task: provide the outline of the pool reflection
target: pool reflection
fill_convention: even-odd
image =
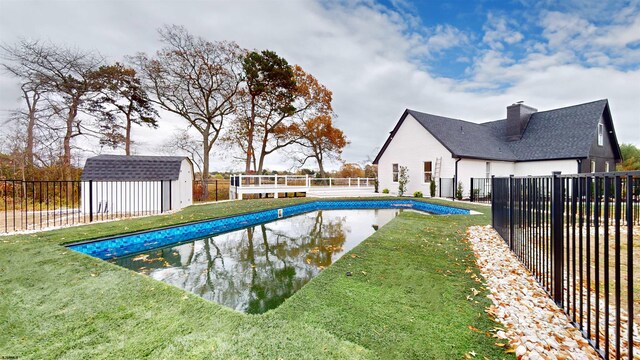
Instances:
[[[256,314],[275,308],[319,273],[398,214],[402,210],[392,209],[372,210],[329,210],[313,212],[212,237],[197,240],[187,243],[112,260],[114,263],[192,292],[204,298],[244,312]]]

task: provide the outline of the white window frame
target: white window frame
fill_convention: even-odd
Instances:
[[[425,184],[429,184],[433,179],[433,162],[431,161],[424,161],[423,164],[423,183]],[[431,164],[430,165],[430,171],[427,171],[425,168],[427,163]],[[429,180],[426,179],[427,175],[428,173],[429,179]]]
[[[591,160],[590,163],[590,167],[591,173],[595,173],[596,171],[596,164],[595,160]]]
[[[605,164],[605,172],[610,172],[610,165],[609,161],[606,161]]]
[[[598,137],[597,142],[598,146],[603,146],[604,142],[604,124],[600,123],[598,125]]]
[[[399,164],[395,163],[393,164],[392,165],[392,182],[397,183],[399,178]]]

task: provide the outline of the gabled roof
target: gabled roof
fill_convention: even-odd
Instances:
[[[446,148],[451,152],[453,157],[511,161],[522,161],[587,158],[596,135],[599,118],[603,116],[608,128],[613,131],[613,125],[607,99],[551,110],[533,113],[520,140],[506,142],[506,119],[478,124],[466,121],[429,114],[407,109],[373,162],[377,163],[407,115],[411,115]],[[615,133],[609,134],[616,159],[622,159]]]
[[[178,156],[135,156],[113,155],[100,155],[87,159],[81,176],[81,180],[111,181],[146,181],[169,180],[178,180],[182,161],[189,158]]]

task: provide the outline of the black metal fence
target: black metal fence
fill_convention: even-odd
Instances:
[[[491,204],[491,178],[470,178],[470,185],[469,200],[472,202],[484,203]]]
[[[171,209],[172,190],[170,181],[40,181],[0,180],[0,231],[6,233],[19,231],[34,230],[64,226],[95,221],[155,214]]]
[[[195,180],[193,184],[193,198],[195,202],[202,202],[213,201],[228,200],[229,196],[230,180],[226,179],[211,179],[204,182],[201,180]],[[206,192],[204,191],[205,185],[208,191]]]
[[[640,213],[640,171],[633,172],[597,173],[532,177],[491,178],[493,226],[536,279],[570,318],[574,324],[600,353],[607,359],[634,358],[634,335],[637,331],[633,324],[639,320],[638,297],[634,298],[634,286],[640,285],[634,278],[639,261],[633,261],[640,253],[639,221]]]

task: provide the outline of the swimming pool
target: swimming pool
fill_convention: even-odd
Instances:
[[[67,245],[70,249],[103,259],[195,293],[202,297],[244,312],[261,313],[276,307],[320,272],[365,239],[404,209],[416,210],[432,214],[470,214],[469,210],[455,208],[411,200],[376,200],[372,201],[315,201],[297,205],[146,231]]]

